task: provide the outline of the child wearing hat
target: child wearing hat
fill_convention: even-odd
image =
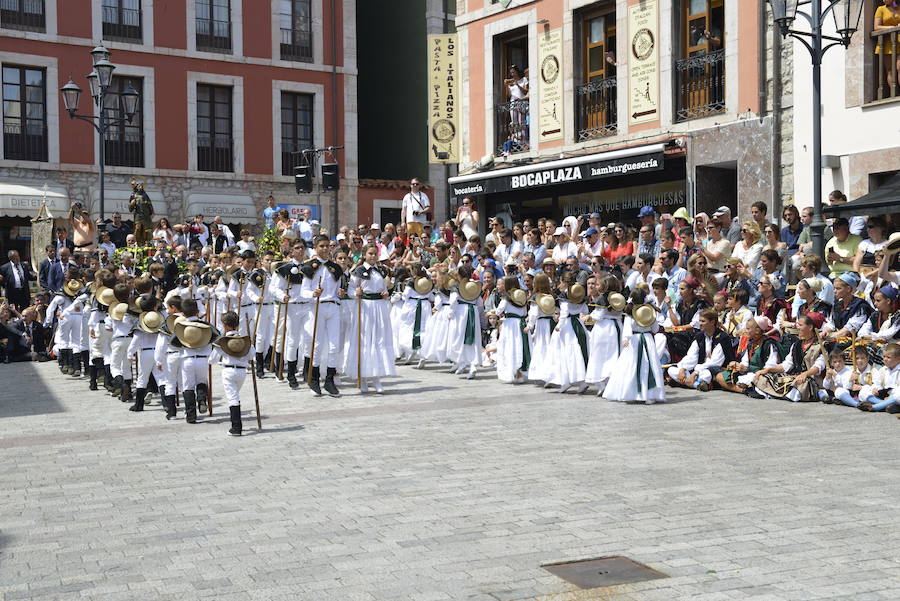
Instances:
[[[128,351],[133,337],[133,331],[136,326],[136,316],[130,305],[131,297],[131,290],[127,284],[117,284],[113,290],[117,302],[110,306],[109,314],[112,331],[111,342],[111,373],[113,377],[113,396],[118,396],[123,403],[132,400],[131,388],[132,380],[132,374]]]
[[[239,334],[240,316],[232,310],[223,314],[222,319],[223,334],[214,345],[208,359],[210,365],[220,363],[222,370],[222,385],[223,395],[229,407],[231,427],[228,433],[233,436],[241,436],[242,429],[240,390],[245,380],[249,367],[249,363],[255,352],[250,336]]]
[[[162,379],[161,370],[156,370],[155,352],[158,333],[164,319],[163,315],[157,311],[158,301],[156,297],[145,293],[138,298],[136,303],[141,312],[137,319],[137,326],[134,331],[134,335],[128,350],[128,357],[136,355],[138,371],[135,392],[135,402],[129,410],[135,412],[143,411],[150,377],[152,373],[156,376],[157,384]]]
[[[645,286],[640,286],[631,293],[629,301],[625,308],[624,328],[621,354],[612,360],[616,364],[602,393],[603,398],[623,402],[643,401],[647,405],[665,401],[664,377],[653,334],[659,331],[659,323],[657,319],[657,310],[647,302],[649,294]]]
[[[166,317],[164,325],[160,329],[160,333],[157,337],[154,353],[155,362],[160,374],[158,380],[163,405],[166,411],[166,419],[171,420],[177,417],[176,403],[177,393],[181,388],[180,366],[181,348],[173,344],[174,338],[174,323],[181,315],[181,297],[177,295],[170,295],[165,299],[166,309]]]
[[[197,302],[192,299],[182,299],[182,318],[174,322],[175,338],[173,345],[181,347],[181,376],[185,409],[186,423],[197,423],[197,407],[206,405],[209,388],[208,375],[208,361],[212,348],[212,343],[218,336],[217,330],[210,324],[199,319]]]
[[[559,387],[550,392],[564,393],[575,385],[577,394],[583,393],[588,387],[586,379],[589,356],[588,332],[579,318],[589,312],[585,302],[586,294],[585,288],[576,282],[574,273],[566,271],[559,281],[559,320],[551,337],[549,374],[545,386],[555,385]]]

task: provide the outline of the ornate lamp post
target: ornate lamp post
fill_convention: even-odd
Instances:
[[[70,79],[67,84],[60,89],[66,109],[70,117],[88,122],[99,134],[99,183],[100,187],[99,222],[103,223],[105,216],[105,137],[108,129],[133,121],[141,95],[129,84],[128,88],[120,94],[124,117],[110,118],[107,112],[106,101],[115,65],[109,61],[110,53],[104,46],[97,46],[90,53],[93,60],[93,70],[87,77],[94,103],[99,108],[98,115],[83,115],[77,113],[82,89]]]
[[[778,26],[783,37],[792,37],[800,41],[810,53],[812,64],[813,86],[812,110],[813,122],[813,191],[814,213],[813,220],[810,226],[814,252],[819,256],[823,256],[824,248],[824,229],[825,225],[822,214],[822,160],[821,137],[821,67],[822,59],[826,51],[835,46],[849,47],[852,37],[859,25],[865,0],[768,0],[772,9],[774,21]],[[823,25],[827,20],[830,12],[834,21],[837,37],[823,34]],[[808,30],[791,29],[797,16],[803,17],[808,26]],[[800,6],[808,7],[808,12],[798,10]]]

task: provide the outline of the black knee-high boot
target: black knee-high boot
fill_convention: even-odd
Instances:
[[[102,367],[102,358],[96,358],[91,360],[90,371],[90,380],[89,389],[93,391],[98,390],[98,378],[100,370]]]
[[[309,387],[315,396],[321,396],[322,394],[320,386],[320,372],[319,367],[315,366],[310,367],[311,371],[311,377],[308,382]]]
[[[122,387],[122,391],[120,400],[123,402],[128,402],[133,400],[132,391],[132,380],[124,380]]]
[[[302,379],[304,382],[308,380],[309,375],[310,361],[310,357],[304,357],[303,367],[302,374]]]
[[[59,349],[57,353],[57,359],[58,367],[62,373],[64,370],[65,363],[64,361],[65,349]]]
[[[259,379],[264,378],[264,363],[265,361],[263,353],[258,352],[255,356],[255,364],[256,374]]]
[[[196,385],[196,391],[195,395],[197,403],[198,410],[202,413],[208,412],[208,387],[205,383],[201,383]]]
[[[297,365],[297,361],[287,361],[287,380],[291,389],[299,389],[299,383],[296,376]]]
[[[228,433],[233,436],[241,436],[242,432],[241,409],[240,405],[229,407],[231,422],[231,427]]]
[[[76,377],[80,377],[81,373],[80,361],[81,355],[79,351],[71,350],[69,356],[69,362],[70,368],[69,375]]]
[[[140,412],[144,410],[144,405],[147,392],[147,388],[137,388],[135,392],[135,403],[131,406],[129,410],[135,412]]]
[[[112,392],[113,388],[113,379],[111,373],[111,368],[109,364],[103,364],[103,368],[102,366],[104,376],[103,379],[103,386],[108,392]]]
[[[117,376],[113,378],[111,395],[114,397],[119,397],[122,395],[124,384],[124,380],[123,376]]]
[[[325,390],[333,397],[339,397],[340,393],[334,381],[336,374],[336,368],[328,367],[326,371],[326,377],[324,385]]]
[[[187,423],[196,423],[197,419],[197,409],[195,391],[191,390],[185,390],[182,395],[184,400],[185,410],[185,416]]]
[[[61,372],[65,375],[69,375],[72,373],[71,364],[72,351],[69,349],[60,349],[61,365]]]
[[[85,376],[89,374],[90,358],[90,352],[87,350],[81,352],[81,358],[82,372]]]

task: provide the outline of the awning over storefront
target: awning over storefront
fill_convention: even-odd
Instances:
[[[106,188],[104,191],[104,215],[105,219],[111,219],[112,213],[119,212],[124,220],[128,221],[132,219],[132,214],[129,208],[129,201],[133,190],[130,187],[126,189],[114,188]],[[168,217],[165,211],[160,210],[164,205],[159,192],[148,190],[154,209],[153,223],[164,217]],[[91,188],[92,201],[90,212],[93,219],[99,218],[99,188]]]
[[[664,169],[664,152],[665,144],[656,144],[544,162],[453,177],[448,179],[451,189],[451,195],[457,197],[488,194],[520,190],[529,190],[545,186],[581,183],[585,181],[646,172],[658,171]]]
[[[46,200],[48,210],[54,218],[64,218],[68,215],[69,204],[66,189],[60,186],[47,186],[46,193],[43,188],[30,185],[11,183],[0,183],[0,216],[31,218],[36,216],[42,202]]]
[[[826,216],[848,218],[854,216],[859,216],[900,213],[900,172],[890,178],[881,186],[875,190],[854,200],[846,203],[824,207],[823,212]]]
[[[207,221],[211,221],[216,216],[221,216],[224,222],[239,223],[254,223],[258,218],[257,210],[251,197],[242,195],[198,194],[189,194],[183,215],[187,219],[191,219],[197,214],[202,214]]]

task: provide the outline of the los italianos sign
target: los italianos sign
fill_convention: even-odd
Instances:
[[[531,189],[554,185],[573,184],[585,181],[638,173],[657,171],[664,169],[664,157],[662,151],[635,156],[590,162],[576,165],[561,166],[505,175],[494,175],[480,179],[474,179],[452,184],[452,195],[458,197]]]

